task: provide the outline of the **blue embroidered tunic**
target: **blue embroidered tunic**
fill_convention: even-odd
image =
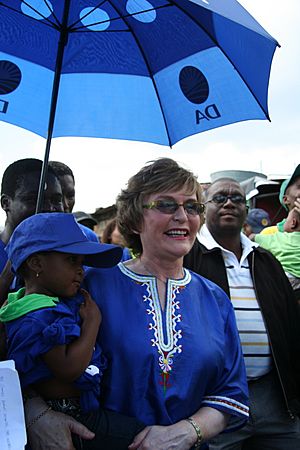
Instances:
[[[177,280],[168,279],[165,309],[161,309],[155,277],[145,275],[138,275],[128,269],[122,262],[114,268],[106,270],[88,269],[85,281],[86,287],[101,309],[103,318],[98,339],[101,347],[108,359],[108,368],[101,381],[101,393],[104,406],[118,412],[134,416],[149,425],[154,424],[167,425],[172,424],[195,413],[201,406],[208,406],[239,417],[244,421],[248,416],[247,398],[248,394],[245,370],[233,309],[230,301],[224,292],[212,282],[184,269],[184,278]]]

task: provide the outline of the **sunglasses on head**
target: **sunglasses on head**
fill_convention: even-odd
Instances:
[[[205,202],[206,203],[212,202],[219,205],[224,204],[230,199],[233,203],[238,204],[245,204],[246,202],[246,200],[244,196],[240,194],[224,195],[226,194],[216,194],[210,199]]]
[[[182,206],[187,214],[194,216],[199,215],[203,213],[205,209],[205,205],[196,201],[188,200],[183,203],[179,203],[174,200],[170,200],[164,199],[166,200],[157,200],[153,201],[148,204],[143,205],[143,208],[150,209],[156,208],[160,212],[166,214],[173,214],[177,211],[180,206]]]

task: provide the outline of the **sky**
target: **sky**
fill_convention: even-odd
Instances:
[[[129,177],[135,173],[148,161],[164,156],[171,157],[194,172],[202,183],[209,181],[211,173],[222,170],[247,170],[261,172],[270,177],[285,177],[292,173],[300,159],[300,94],[299,83],[300,73],[299,42],[300,4],[299,0],[276,1],[272,0],[240,0],[240,2],[253,16],[282,46],[275,51],[270,78],[268,103],[271,122],[266,120],[241,122],[192,136],[174,145],[172,149],[159,145],[131,141],[113,140],[94,138],[54,138],[51,145],[50,159],[61,161],[70,166],[74,173],[76,184],[76,201],[74,210],[81,210],[92,213],[99,207],[105,207],[114,203],[117,195],[126,184]],[[0,122],[1,145],[0,150],[0,178],[7,166],[17,159],[29,157],[43,159],[46,140],[30,132],[12,125]],[[0,225],[4,224],[5,216],[1,210],[0,215]]]

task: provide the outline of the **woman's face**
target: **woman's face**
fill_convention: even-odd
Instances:
[[[173,261],[186,255],[190,250],[193,244],[200,226],[200,216],[188,214],[181,205],[173,214],[166,214],[155,208],[148,209],[144,208],[144,218],[140,236],[143,249],[143,256],[165,260]],[[153,194],[146,198],[144,204],[151,204],[151,202],[158,200],[171,200],[181,204],[189,200],[193,202],[197,200],[196,194],[188,194],[185,187],[180,190]]]
[[[112,244],[124,246],[124,239],[119,230],[117,226],[116,225],[112,233],[111,234],[111,242]]]

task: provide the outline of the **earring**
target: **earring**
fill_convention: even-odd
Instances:
[[[39,273],[37,271],[36,276],[37,279],[39,277]]]

